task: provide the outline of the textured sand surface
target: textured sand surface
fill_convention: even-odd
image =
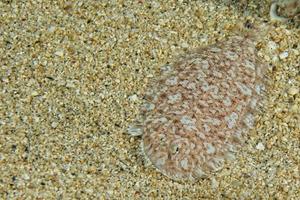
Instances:
[[[257,1],[248,1],[247,9],[228,1],[174,1],[148,1],[141,0],[125,1],[78,1],[74,4],[63,1],[0,1],[0,199],[179,199],[297,199],[300,195],[300,126],[300,97],[299,93],[300,81],[299,65],[300,61],[300,31],[293,25],[273,24],[273,31],[264,37],[258,45],[260,58],[270,65],[268,73],[270,83],[263,108],[258,114],[256,127],[248,134],[247,143],[237,155],[237,159],[224,168],[211,179],[206,179],[193,183],[173,181],[158,172],[144,160],[140,147],[141,137],[129,137],[125,132],[127,127],[137,116],[142,96],[148,84],[157,74],[160,67],[171,62],[188,49],[210,44],[222,40],[231,34],[233,25],[237,22],[268,20],[270,1],[262,5]]]

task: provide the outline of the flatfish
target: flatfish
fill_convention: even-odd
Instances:
[[[260,101],[264,88],[264,77],[266,65],[259,61],[257,54],[255,38],[248,36],[232,36],[225,41],[191,51],[172,64],[163,67],[160,75],[150,84],[145,96],[145,103],[141,109],[143,118],[140,128],[133,127],[129,128],[129,133],[142,133],[142,148],[145,155],[161,173],[175,180],[197,180],[223,168],[225,161],[229,161],[235,158],[235,153],[243,143],[247,132],[254,127],[255,119],[254,115]]]

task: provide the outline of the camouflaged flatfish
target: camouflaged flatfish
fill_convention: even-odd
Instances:
[[[145,97],[146,103],[141,110],[143,118],[141,127],[128,129],[132,134],[143,133],[142,144],[144,153],[157,169],[165,175],[176,180],[196,180],[222,168],[226,160],[234,159],[234,153],[242,143],[246,133],[254,126],[254,111],[256,110],[263,86],[263,77],[266,66],[259,62],[256,54],[255,41],[250,37],[234,36],[223,42],[195,50],[180,58],[176,63],[164,67],[160,76],[151,83]]]

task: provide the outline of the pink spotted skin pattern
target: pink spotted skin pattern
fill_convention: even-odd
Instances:
[[[161,75],[151,83],[145,97],[147,109],[143,109],[144,121],[142,146],[145,155],[161,173],[175,180],[196,180],[222,169],[224,162],[234,159],[235,153],[243,143],[246,133],[253,127],[255,122],[254,113],[261,98],[261,91],[263,87],[264,65],[259,61],[256,53],[255,42],[249,37],[234,36],[225,41],[203,48],[197,49],[180,58],[177,62],[163,68]]]

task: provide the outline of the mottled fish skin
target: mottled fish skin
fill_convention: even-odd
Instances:
[[[254,119],[253,113],[261,96],[260,92],[265,66],[258,61],[255,46],[255,41],[249,37],[234,36],[225,41],[204,48],[198,49],[188,54],[175,63],[150,85],[146,97],[147,102],[151,109],[144,109],[143,139],[142,144],[144,153],[159,171],[174,180],[196,180],[218,170],[222,169],[225,160],[234,159],[234,153],[241,144],[248,130],[253,127]]]

